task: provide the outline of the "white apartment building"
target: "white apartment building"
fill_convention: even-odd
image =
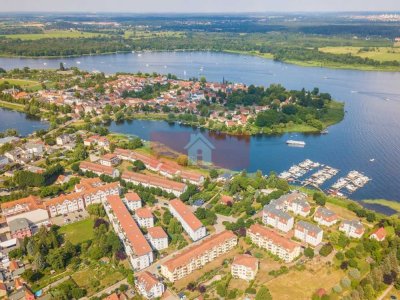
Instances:
[[[232,277],[242,279],[248,281],[254,280],[256,275],[258,271],[258,259],[252,256],[247,254],[242,254],[244,255],[239,255],[235,257],[232,263],[231,267],[231,271]]]
[[[320,225],[329,227],[334,225],[335,224],[339,221],[338,217],[336,213],[324,207],[318,207],[314,215],[314,220]]]
[[[352,238],[356,238],[358,239],[362,237],[365,232],[365,229],[361,222],[358,220],[346,220],[340,225],[339,230],[345,233],[345,235]]]
[[[102,156],[99,161],[101,165],[110,167],[118,165],[120,162],[120,160],[116,154],[109,153]]]
[[[147,229],[148,233],[147,236],[146,236],[152,247],[154,249],[158,251],[168,248],[168,236],[166,232],[164,231],[162,227],[158,226],[154,227],[152,227]]]
[[[294,219],[292,216],[285,212],[281,210],[275,208],[274,206],[270,205],[265,205],[263,211],[263,223],[273,227],[281,231],[286,232],[290,231],[293,228],[294,224]]]
[[[149,299],[153,299],[160,298],[163,294],[165,290],[164,284],[157,279],[154,275],[146,271],[136,277],[135,281],[135,285],[138,291],[144,298]]]
[[[133,219],[128,210],[122,201],[119,196],[112,195],[107,197],[107,201],[102,202],[108,217],[116,233],[122,242],[126,253],[131,264],[134,270],[140,270],[146,268],[151,265],[154,259],[152,249],[136,223]]]
[[[124,200],[123,200],[125,204],[128,208],[132,212],[142,207],[142,204],[140,196],[136,193],[126,193],[125,196]]]
[[[296,223],[295,228],[295,232],[294,236],[302,241],[315,247],[321,243],[323,238],[323,230],[317,226],[308,222],[302,221],[300,221]]]
[[[141,228],[146,228],[154,227],[154,217],[150,209],[145,207],[141,207],[143,208],[138,208],[135,212],[134,218],[135,218]]]
[[[281,196],[280,198],[271,201],[270,205],[275,207],[277,209],[285,211],[290,211],[298,215],[305,217],[310,214],[311,207],[309,203],[307,201],[307,195],[303,193],[301,193],[297,191],[292,191],[294,192]]]
[[[281,259],[287,263],[292,261],[300,255],[301,249],[300,245],[288,239],[265,227],[258,224],[253,224],[247,231],[247,235],[255,245],[268,251],[277,256]]]
[[[108,166],[106,166],[86,161],[82,161],[79,166],[82,171],[84,172],[89,171],[94,173],[99,176],[104,174],[113,178],[119,177],[120,174],[118,169]]]
[[[199,244],[191,247],[178,254],[161,265],[161,274],[171,282],[174,282],[185,277],[198,269],[200,269],[205,265],[231,250],[237,245],[237,237],[232,231],[224,231],[214,235],[206,239]]]
[[[197,241],[203,238],[207,235],[206,228],[201,222],[193,213],[188,206],[184,204],[181,200],[177,199],[169,201],[169,209],[172,215],[181,223],[183,228],[187,233],[193,241]]]

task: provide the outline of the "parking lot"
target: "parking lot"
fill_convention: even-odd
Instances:
[[[84,210],[83,211],[82,209],[75,212],[70,213],[55,217],[51,218],[51,223],[55,225],[61,226],[73,223],[84,219],[88,217],[88,213]]]

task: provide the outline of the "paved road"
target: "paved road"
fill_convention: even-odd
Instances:
[[[390,285],[382,294],[379,298],[376,299],[378,300],[383,300],[389,293],[393,287],[393,285]]]
[[[227,222],[234,223],[239,219],[231,216],[226,216],[218,214],[217,215],[217,220],[215,225],[214,226],[217,234],[225,230],[225,225],[224,227],[223,222]]]

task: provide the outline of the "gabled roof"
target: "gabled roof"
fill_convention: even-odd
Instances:
[[[192,230],[195,231],[204,226],[201,222],[193,213],[189,208],[188,206],[184,204],[181,200],[177,199],[176,199],[169,201],[169,205],[175,209],[175,210]]]

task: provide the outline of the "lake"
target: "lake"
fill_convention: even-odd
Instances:
[[[9,128],[16,129],[20,135],[25,136],[30,134],[38,130],[43,129],[47,129],[49,124],[46,122],[41,121],[37,118],[29,116],[24,113],[2,108],[0,108],[0,132],[2,132]]]
[[[292,134],[271,137],[267,136],[260,136],[248,138],[219,135],[205,131],[204,134],[213,142],[219,141],[226,157],[230,154],[239,155],[239,148],[249,157],[229,158],[228,163],[245,159],[244,164],[249,171],[262,170],[266,173],[272,170],[280,172],[307,158],[340,169],[340,173],[326,184],[330,184],[353,169],[364,173],[372,179],[366,186],[352,195],[353,199],[384,198],[400,201],[400,97],[400,73],[372,72],[301,67],[250,56],[208,52],[149,52],[145,53],[132,53],[59,59],[30,59],[0,58],[0,67],[8,69],[16,67],[47,68],[57,68],[60,62],[64,62],[66,66],[76,66],[89,71],[97,70],[107,73],[114,73],[118,71],[171,73],[183,78],[204,76],[211,81],[220,81],[225,80],[266,86],[272,83],[279,83],[290,89],[311,89],[317,86],[323,92],[330,92],[334,98],[345,102],[346,115],[344,121],[330,128],[328,135],[314,135]],[[187,136],[196,130],[178,125],[171,126],[164,122],[136,121],[129,123],[111,125],[111,131],[134,134],[147,139],[163,139],[161,133],[168,137],[166,143],[173,148],[181,148],[183,143],[176,143],[173,136],[181,133]],[[308,144],[303,148],[294,148],[286,146],[285,141],[290,138],[304,141]],[[369,162],[373,157],[375,162]]]

